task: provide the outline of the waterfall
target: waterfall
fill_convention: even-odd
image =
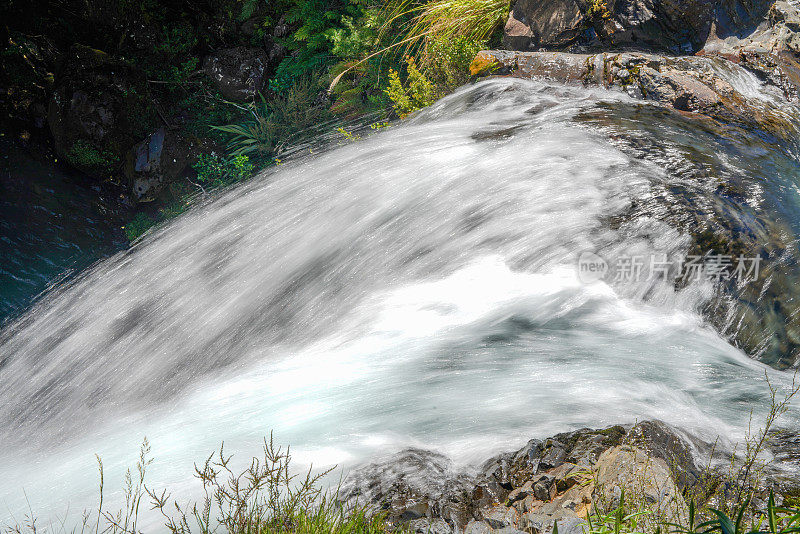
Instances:
[[[94,452],[103,458],[108,503],[118,500],[124,468],[133,465],[141,438],[147,435],[155,457],[148,486],[190,495],[198,489],[191,477],[192,465],[224,442],[242,460],[257,452],[265,435],[292,445],[296,463],[346,469],[377,454],[410,445],[439,449],[464,465],[554,431],[658,418],[704,438],[741,439],[752,408],[757,416],[766,409],[765,369],[780,386],[788,377],[748,357],[707,324],[701,312],[715,292],[706,281],[682,288],[663,280],[582,282],[576,269],[582,253],[685,255],[690,239],[658,212],[657,187],[699,179],[698,167],[736,175],[754,163],[707,132],[677,118],[665,120],[663,109],[614,92],[542,82],[501,79],[464,87],[403,124],[323,154],[280,166],[199,206],[51,292],[0,334],[0,481],[0,517],[21,517],[29,507],[46,518],[94,507],[98,491]],[[715,201],[702,182],[693,201],[699,206]],[[776,148],[770,164],[798,165]]]

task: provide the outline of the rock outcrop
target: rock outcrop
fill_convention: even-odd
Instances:
[[[600,50],[607,52],[637,51],[673,55],[701,55],[722,57],[744,66],[783,91],[787,99],[797,101],[800,95],[800,8],[794,3],[783,0],[559,0],[551,2],[540,2],[533,0],[517,0],[513,5],[504,32],[504,48],[515,51],[550,51],[584,53]]]
[[[695,0],[687,1],[665,0],[559,0],[551,2],[540,2],[533,0],[518,0],[514,4],[505,28],[505,46],[517,50],[536,50],[540,48],[561,50],[570,46],[579,46],[601,48],[624,47],[686,54],[702,49],[709,40],[740,36],[754,31],[767,14],[772,2],[768,0]]]
[[[265,51],[259,48],[236,47],[218,51],[206,57],[203,63],[203,70],[226,99],[244,102],[252,99],[262,90],[275,63],[276,57],[271,58]]]
[[[680,111],[702,114],[722,121],[759,129],[771,135],[785,139],[794,139],[797,133],[789,118],[781,111],[780,106],[765,99],[750,99],[731,84],[722,74],[729,67],[724,59],[703,57],[671,57],[635,52],[588,54],[549,52],[481,51],[472,63],[471,69],[473,76],[499,74],[525,78],[542,78],[560,82],[620,88],[633,96],[654,100]]]
[[[640,499],[656,512],[654,518],[670,520],[681,519],[687,510],[679,491],[696,482],[699,472],[692,459],[689,444],[670,427],[660,422],[645,422],[634,426],[615,426],[600,430],[585,429],[559,434],[543,441],[533,439],[518,451],[502,454],[485,462],[475,474],[459,473],[447,458],[435,452],[409,449],[387,459],[358,469],[346,480],[341,497],[344,501],[370,505],[373,510],[387,513],[391,523],[422,533],[484,533],[551,532],[556,521],[561,534],[582,534],[588,509],[595,504],[613,508],[616,503],[597,500],[626,491],[626,499]]]
[[[48,123],[53,137],[56,153],[84,172],[99,179],[108,178],[115,170],[120,169],[126,152],[129,148],[152,132],[157,120],[150,100],[148,85],[144,75],[132,66],[101,51],[80,45],[74,45],[65,63],[55,76],[55,88],[50,98],[48,113]]]

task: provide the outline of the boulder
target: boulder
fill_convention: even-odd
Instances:
[[[156,118],[150,97],[148,85],[144,74],[128,64],[101,51],[81,45],[73,45],[66,61],[55,77],[55,87],[48,105],[48,123],[53,137],[56,153],[72,165],[89,175],[99,178],[107,178],[119,168],[128,149],[155,129]]]
[[[601,509],[612,510],[618,507],[624,493],[627,505],[633,504],[632,509],[650,509],[654,514],[643,518],[643,522],[648,522],[655,526],[663,522],[685,524],[688,512],[687,506],[671,475],[670,469],[664,460],[651,456],[641,449],[629,446],[618,446],[603,452],[596,465],[595,483],[599,500],[598,505]]]
[[[269,77],[270,70],[281,57],[281,49],[274,49],[272,55],[259,48],[240,47],[221,49],[206,57],[203,62],[203,70],[226,99],[243,102],[252,100],[264,87]]]
[[[504,46],[513,50],[536,50],[542,47],[560,48],[574,42],[587,24],[586,12],[588,7],[585,0],[557,0],[546,2],[535,0],[517,0],[511,9],[504,33]]]
[[[456,472],[448,458],[435,452],[410,448],[384,459],[362,467],[349,476],[340,493],[340,499],[344,502],[371,506],[374,511],[386,512],[388,521],[396,524],[414,521],[419,525],[441,520],[449,525],[463,528],[472,517],[469,493],[474,480],[465,474]]]
[[[126,153],[124,165],[124,173],[132,199],[138,202],[149,202],[155,200],[166,185],[190,173],[190,167],[200,154],[212,152],[220,149],[209,139],[185,138],[175,131],[161,127],[137,144]]]
[[[691,54],[703,48],[710,37],[739,36],[753,32],[766,15],[772,2],[767,0],[562,0],[550,2],[531,0],[517,0],[513,5],[504,31],[504,46],[512,50],[527,51],[543,49],[561,51],[571,46],[657,50],[679,54]]]

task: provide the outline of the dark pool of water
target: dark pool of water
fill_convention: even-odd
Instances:
[[[50,284],[80,270],[126,246],[127,242],[121,228],[123,221],[116,213],[113,206],[101,199],[101,195],[79,176],[60,170],[56,165],[36,160],[30,155],[6,142],[0,142],[0,325],[24,311]]]

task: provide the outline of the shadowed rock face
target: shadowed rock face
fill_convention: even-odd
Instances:
[[[690,53],[701,49],[710,38],[742,37],[751,34],[766,15],[773,1],[767,0],[612,0],[594,2],[583,0],[559,0],[551,2],[540,2],[533,0],[518,0],[511,11],[505,30],[505,46],[515,50],[562,49],[572,45],[579,45],[609,48],[609,46],[656,50],[677,53]]]
[[[543,2],[536,0],[518,0],[511,10],[505,30],[505,37],[504,44],[509,48],[515,50],[530,50],[537,49],[542,46],[561,47],[568,45],[575,41],[583,30],[587,21],[585,14],[588,8],[587,2],[580,0],[558,0],[551,2]]]
[[[243,102],[253,99],[259,91],[263,89],[271,69],[276,65],[266,52],[257,48],[236,47],[220,50],[206,57],[202,68],[226,99]]]
[[[69,161],[71,165],[96,178],[103,179],[108,177],[112,170],[122,159],[128,147],[149,133],[156,123],[154,114],[149,109],[149,90],[144,74],[128,64],[101,51],[75,44],[71,49],[64,65],[56,74],[56,84],[51,96],[48,108],[48,123],[53,137],[55,150],[59,156]]]

